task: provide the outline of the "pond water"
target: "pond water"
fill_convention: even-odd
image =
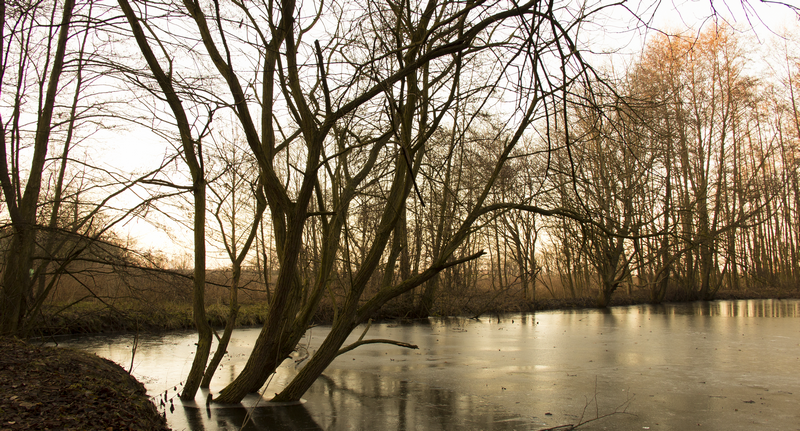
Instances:
[[[182,404],[176,396],[191,364],[196,336],[190,331],[140,337],[132,372],[159,402],[165,399],[166,416],[173,430],[238,430],[249,415],[245,429],[262,430],[363,430],[542,429],[600,418],[581,427],[587,430],[747,430],[760,429],[800,430],[800,300],[751,300],[615,307],[608,310],[579,310],[500,315],[478,319],[436,318],[410,323],[374,323],[365,338],[387,338],[419,345],[418,351],[387,345],[366,345],[337,358],[297,405],[271,405],[266,401],[297,373],[295,361],[287,360],[264,388],[264,398],[252,394],[238,407],[205,406],[206,392],[199,393],[196,402]],[[82,337],[58,340],[59,345],[82,349],[112,360],[130,369],[133,334]],[[227,354],[212,383],[211,392],[218,391],[240,371],[258,333],[258,329],[236,330]],[[309,329],[302,347],[313,353],[330,328],[321,326]],[[360,334],[361,328],[351,336],[354,341]]]

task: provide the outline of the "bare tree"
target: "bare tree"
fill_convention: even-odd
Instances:
[[[239,309],[238,296],[243,264],[250,251],[260,227],[262,218],[267,205],[258,171],[253,172],[248,169],[252,164],[245,149],[240,148],[236,137],[218,143],[216,150],[222,165],[221,181],[212,181],[209,187],[214,197],[212,201],[214,206],[213,214],[219,228],[219,235],[222,240],[226,254],[231,263],[232,274],[229,289],[229,312],[223,334],[218,340],[217,348],[206,368],[200,387],[208,388],[217,368],[224,356],[234,328]]]
[[[36,130],[32,142],[33,150],[27,179],[23,185],[21,179],[23,171],[20,151],[30,143],[22,141],[22,104],[25,99],[25,93],[16,93],[14,98],[15,108],[10,123],[0,120],[4,126],[1,150],[0,179],[12,224],[13,233],[4,269],[4,282],[0,307],[3,311],[2,334],[16,334],[27,310],[28,291],[32,288],[33,255],[35,243],[37,210],[42,184],[42,176],[50,143],[50,137],[57,94],[62,73],[75,3],[68,0],[61,9],[60,20],[52,20],[57,33],[54,40],[50,36],[45,39],[51,44],[46,48],[55,52],[44,59],[49,66],[49,76],[38,83],[44,94],[40,102],[35,125]],[[34,4],[27,11],[24,5],[18,5],[21,10],[7,10],[4,0],[0,5],[3,22],[1,31],[5,32],[7,12],[11,17],[18,16],[21,24],[21,38],[33,43],[38,36],[34,32],[37,27],[34,20],[43,15],[56,14],[59,8],[53,7],[50,12],[41,5]],[[24,68],[40,58],[30,58],[34,53],[28,50],[24,44],[15,51],[8,52],[17,38],[15,34],[8,35],[2,34],[3,50],[0,56],[3,60],[3,75],[16,73],[17,88],[28,89],[25,74],[17,72],[8,54],[17,55],[16,66]],[[3,88],[7,84],[3,78]]]
[[[483,216],[509,207],[548,214],[554,213],[531,204],[502,203],[492,191],[509,156],[540,112],[547,98],[568,91],[570,77],[587,71],[573,41],[576,25],[590,14],[580,14],[575,22],[561,22],[562,6],[534,2],[508,6],[447,2],[402,5],[368,1],[350,6],[331,4],[325,13],[308,14],[290,0],[272,7],[231,2],[164,4],[162,9],[192,25],[193,33],[148,35],[138,29],[157,27],[159,18],[142,9],[135,13],[125,0],[121,4],[163,93],[168,100],[174,92],[167,81],[176,77],[165,74],[149,52],[154,42],[188,50],[199,39],[229,94],[225,97],[263,175],[264,189],[274,228],[279,269],[266,321],[249,360],[239,376],[215,398],[221,402],[239,402],[247,392],[257,391],[300,340],[329,286],[337,260],[349,278],[344,297],[337,304],[331,333],[289,386],[275,399],[296,401],[337,354],[349,333],[389,300],[415,288],[447,268],[478,258],[482,253],[455,255]],[[461,120],[464,129],[477,120],[475,113],[451,119],[452,108],[460,97],[472,98],[473,113],[493,103],[511,118],[496,136],[498,149],[471,200],[463,203],[465,216],[421,271],[400,281],[390,276],[406,241],[398,227],[409,200],[420,197],[417,174],[433,133],[444,125]],[[353,204],[373,204],[371,228],[356,239],[350,226]],[[322,236],[315,250],[307,239],[311,223],[318,224]],[[302,265],[302,256],[314,256],[313,271]],[[381,282],[374,286],[372,277],[383,267]],[[501,93],[507,93],[514,102],[503,106]],[[324,31],[331,18],[342,25]],[[180,133],[188,144],[193,144],[189,133]],[[312,34],[326,43],[306,41]],[[550,67],[561,68],[558,74],[548,73]],[[249,68],[236,69],[244,61]]]
[[[758,81],[745,74],[745,55],[734,31],[721,24],[705,29],[698,38],[661,36],[653,40],[632,73],[634,77],[633,97],[649,101],[651,108],[649,112],[641,114],[641,120],[649,124],[651,139],[661,144],[664,185],[663,199],[663,230],[670,235],[654,247],[660,250],[660,267],[653,272],[659,274],[653,299],[663,298],[668,274],[676,277],[690,295],[709,300],[722,285],[726,274],[737,265],[736,230],[751,224],[763,224],[756,217],[762,205],[769,206],[776,195],[770,187],[762,188],[758,184],[770,184],[774,175],[762,170],[770,150],[753,153],[746,148],[754,143],[761,145],[766,137],[757,130],[753,108],[759,105],[755,97]],[[746,164],[743,154],[752,153],[752,169],[742,169]],[[765,191],[755,202],[748,195],[757,188]],[[755,175],[756,170],[764,172],[765,176]],[[727,253],[727,257],[722,261],[718,258]]]
[[[130,4],[125,0],[119,2],[129,23],[136,41],[139,46],[147,64],[174,117],[179,133],[183,159],[190,171],[192,182],[191,188],[194,208],[193,238],[194,248],[194,272],[193,317],[198,333],[198,346],[189,375],[181,393],[181,399],[193,399],[204,375],[212,342],[212,330],[206,318],[205,309],[206,243],[205,233],[206,221],[206,178],[202,148],[202,138],[208,128],[195,131],[179,96],[171,69],[166,71],[162,67],[158,57],[150,47],[146,33]],[[161,52],[166,57],[169,65],[172,61],[167,51]]]
[[[138,214],[159,197],[159,192],[123,208],[117,207],[120,198],[142,180],[152,176],[154,172],[137,173],[123,172],[102,166],[91,158],[89,146],[93,134],[112,125],[112,118],[118,115],[116,95],[111,88],[100,83],[107,73],[103,60],[112,48],[107,39],[100,36],[109,17],[106,10],[93,2],[66,2],[0,3],[3,18],[0,68],[2,79],[0,122],[3,136],[0,152],[0,179],[5,205],[1,217],[8,224],[3,227],[1,318],[0,333],[24,336],[40,324],[40,312],[59,285],[60,278],[77,270],[72,264],[80,260],[98,260],[112,255],[98,251],[104,244],[121,243],[111,230],[120,222]]]

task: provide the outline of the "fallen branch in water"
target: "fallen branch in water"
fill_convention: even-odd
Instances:
[[[363,340],[355,342],[341,349],[337,352],[337,356],[348,352],[354,349],[363,345],[381,343],[385,344],[389,344],[412,349],[416,349],[420,348],[416,345],[399,341],[386,339],[371,339],[369,340]]]
[[[389,344],[412,349],[416,349],[420,348],[416,345],[399,341],[386,339],[378,339],[362,340],[370,328],[372,321],[370,318],[366,327],[357,341],[347,346],[342,348],[338,351],[336,357],[363,345],[370,344]]]

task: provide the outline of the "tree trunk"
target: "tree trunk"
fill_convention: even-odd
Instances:
[[[302,234],[305,214],[293,216],[290,221],[283,252],[280,256],[280,269],[267,319],[258,336],[248,361],[239,376],[219,393],[215,401],[222,403],[239,403],[248,393],[257,392],[275,370],[289,355],[304,333],[305,328],[301,331],[293,325],[296,308],[292,303],[292,294],[296,292],[294,276],[302,246]]]
[[[22,327],[27,307],[26,294],[31,288],[30,271],[32,267],[32,258],[34,242],[35,230],[27,226],[16,227],[11,239],[10,247],[6,252],[6,257],[3,280],[4,284],[0,301],[0,309],[2,313],[0,335],[15,335]]]
[[[331,331],[317,351],[308,362],[292,380],[289,385],[273,398],[272,401],[277,402],[290,402],[299,401],[302,396],[311,386],[327,367],[337,356],[339,350],[356,325],[350,319],[339,319],[333,326]]]
[[[203,178],[195,179],[194,195],[195,205],[194,224],[194,279],[193,314],[195,326],[198,332],[198,341],[194,360],[182,392],[180,396],[181,400],[193,400],[200,385],[203,377],[210,352],[212,341],[212,330],[207,320],[205,310],[205,258],[206,253],[205,244],[206,186]]]
[[[40,109],[33,146],[34,147],[29,174],[22,197],[18,196],[12,182],[20,183],[19,172],[14,172],[16,178],[12,179],[9,174],[5,134],[0,145],[0,181],[12,224],[12,238],[5,265],[2,292],[0,296],[0,311],[3,315],[0,319],[0,335],[16,335],[24,326],[23,321],[27,312],[27,297],[31,292],[31,273],[34,248],[36,238],[37,210],[51,131],[51,126],[57,93],[60,89],[60,78],[62,73],[72,15],[75,4],[74,0],[65,0],[52,67],[43,100],[40,100]],[[3,21],[5,19],[5,2],[2,2]]]
[[[220,339],[215,353],[208,365],[200,385],[201,388],[208,388],[213,377],[220,363],[227,351],[227,347],[231,338],[232,332],[234,328],[239,309],[238,300],[238,287],[241,274],[241,266],[234,262],[233,272],[231,286],[230,296],[229,313],[223,335]]]

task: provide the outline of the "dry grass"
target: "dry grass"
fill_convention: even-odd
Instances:
[[[192,285],[188,274],[171,274],[138,270],[125,272],[99,271],[95,269],[62,279],[39,317],[42,323],[34,335],[128,331],[157,331],[194,328],[191,307]],[[507,312],[528,312],[541,310],[585,308],[596,308],[598,292],[585,286],[574,297],[559,283],[551,280],[546,289],[541,283],[534,291],[524,293],[519,283],[500,288],[485,275],[468,287],[454,282],[443,283],[436,297],[432,314],[436,316],[475,316]],[[240,309],[237,320],[237,326],[252,326],[262,324],[266,318],[268,295],[256,272],[243,272],[239,295]],[[207,316],[212,326],[223,327],[227,319],[230,271],[209,271],[206,295]],[[800,290],[774,287],[759,284],[746,290],[717,292],[718,299],[779,298],[800,298]],[[411,292],[391,301],[371,317],[375,319],[400,319],[414,317],[414,304],[419,301],[419,292]],[[344,303],[345,287],[334,285],[322,301],[314,318],[314,323],[328,323],[333,320],[336,306]],[[612,297],[610,306],[650,303],[649,290],[623,286]],[[668,291],[664,302],[680,302],[694,299],[684,291],[674,286]],[[374,284],[367,289],[367,295],[377,293],[377,274]]]

